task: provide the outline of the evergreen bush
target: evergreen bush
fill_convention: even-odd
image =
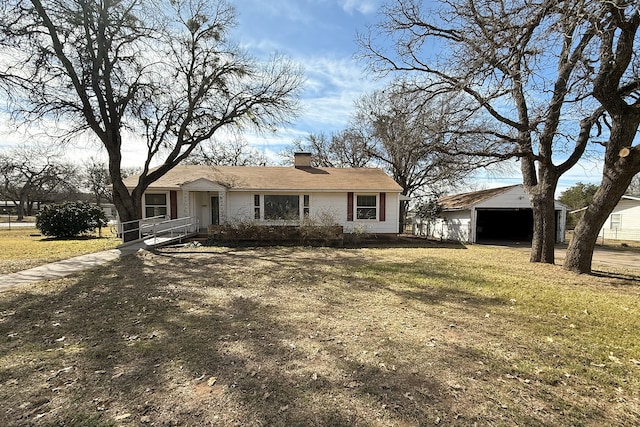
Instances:
[[[38,212],[36,216],[36,225],[43,235],[47,236],[68,238],[69,237],[75,237],[93,230],[107,225],[108,221],[105,213],[100,207],[84,202],[68,202],[60,204],[47,205]]]

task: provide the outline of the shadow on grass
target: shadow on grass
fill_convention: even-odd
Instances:
[[[143,252],[72,279],[41,286],[40,294],[26,290],[8,293],[0,301],[0,337],[7,337],[0,345],[0,424],[8,426],[29,425],[111,425],[121,421],[162,425],[416,425],[443,422],[449,424],[543,424],[547,419],[521,404],[505,414],[497,403],[488,405],[482,400],[495,383],[471,380],[480,363],[493,369],[492,378],[505,376],[513,371],[498,355],[478,350],[475,342],[465,342],[450,325],[462,300],[482,313],[505,302],[493,297],[482,298],[454,286],[462,279],[447,271],[446,266],[380,262],[351,250],[277,248],[273,249],[230,249],[212,253],[172,251]],[[429,277],[451,285],[433,287],[406,277]],[[509,385],[507,393],[524,393],[524,387]],[[438,347],[428,347],[432,335],[437,336]],[[490,339],[499,339],[501,332],[495,329]],[[406,325],[390,330],[390,323]]]
[[[41,242],[58,241],[85,241],[89,240],[110,239],[114,238],[111,236],[105,236],[83,235],[78,236],[60,237],[47,237],[43,235],[44,238],[40,240]],[[42,233],[37,233],[40,234]]]
[[[592,270],[591,275],[607,279],[613,279],[621,281],[626,284],[633,286],[637,286],[640,282],[640,272],[636,273],[607,272],[607,271]]]

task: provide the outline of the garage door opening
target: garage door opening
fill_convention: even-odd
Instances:
[[[531,242],[533,233],[533,213],[531,209],[503,209],[499,210],[493,209],[477,209],[476,236],[476,242],[497,241]]]

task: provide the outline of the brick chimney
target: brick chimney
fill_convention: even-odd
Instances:
[[[311,167],[311,158],[312,156],[310,152],[295,152],[294,155],[294,166],[297,168]]]

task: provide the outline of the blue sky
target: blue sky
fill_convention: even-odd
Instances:
[[[382,87],[385,83],[365,73],[365,64],[355,58],[359,48],[355,41],[357,33],[366,31],[368,25],[374,25],[378,20],[378,11],[384,0],[263,0],[239,0],[235,2],[238,13],[238,27],[235,33],[236,40],[257,57],[267,57],[275,52],[284,54],[304,66],[307,81],[302,97],[303,110],[301,116],[289,127],[269,136],[262,135],[247,137],[251,144],[264,151],[273,158],[283,146],[310,133],[324,132],[328,133],[341,129],[346,125],[356,99],[374,89]],[[600,162],[596,160],[585,160],[566,174],[560,181],[558,193],[579,181],[599,183]],[[487,188],[521,183],[522,179],[516,164],[511,171],[498,175],[482,170],[478,172],[472,188]]]
[[[374,25],[378,20],[378,10],[385,0],[230,0],[238,12],[238,25],[231,38],[257,58],[267,58],[276,53],[284,55],[303,66],[306,80],[301,99],[302,108],[301,115],[290,125],[273,134],[247,135],[246,139],[252,145],[265,152],[270,159],[279,161],[278,153],[286,146],[310,133],[330,133],[344,128],[353,109],[354,101],[363,95],[384,86],[383,82],[365,73],[365,64],[356,59],[358,48],[355,38],[358,32],[365,32],[368,25]],[[564,176],[559,185],[559,192],[579,181],[599,183],[600,163],[585,161]],[[516,184],[522,182],[517,165],[513,170],[500,176],[481,170],[471,188],[477,189]],[[96,144],[88,140],[77,142],[75,148],[68,147],[69,158],[102,157]],[[131,149],[124,153],[125,166],[139,166],[140,154]]]
[[[238,13],[238,27],[234,33],[234,39],[257,58],[267,58],[275,53],[282,54],[303,66],[306,80],[301,99],[302,109],[301,114],[290,127],[280,130],[277,134],[248,136],[249,142],[266,152],[272,159],[286,145],[311,133],[323,132],[328,133],[344,128],[357,98],[382,86],[383,82],[365,74],[364,65],[356,60],[357,46],[355,41],[357,32],[365,32],[367,24],[375,23],[377,11],[383,0],[256,0],[240,0],[235,3]]]

